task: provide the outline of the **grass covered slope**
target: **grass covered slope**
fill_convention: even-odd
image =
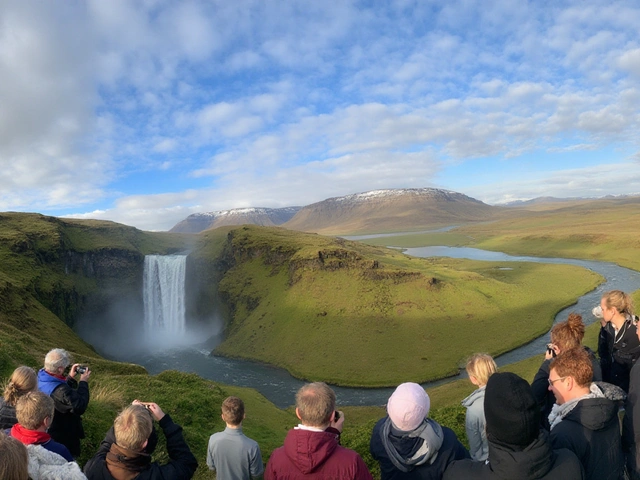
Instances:
[[[455,373],[463,359],[476,351],[486,351],[494,355],[514,348],[548,331],[556,312],[599,283],[601,278],[592,272],[572,266],[481,262],[457,260],[411,258],[394,251],[367,246],[359,243],[278,229],[247,226],[230,231],[223,258],[231,266],[220,284],[220,293],[230,306],[231,319],[225,341],[214,351],[219,354],[263,361],[286,368],[295,376],[344,385],[367,386],[396,385],[404,381],[422,381],[439,378]]]

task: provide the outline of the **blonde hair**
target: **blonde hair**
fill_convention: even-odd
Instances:
[[[28,465],[28,456],[26,446],[19,441],[0,432],[0,479],[5,480],[29,480]]]
[[[52,419],[54,414],[54,402],[51,397],[40,391],[35,391],[27,393],[19,398],[16,405],[16,418],[21,426],[29,430],[36,430],[42,426],[47,417]]]
[[[147,441],[151,434],[153,429],[153,421],[150,413],[143,405],[131,405],[123,410],[116,418],[114,422],[114,432],[117,445],[124,448],[134,451],[142,451],[145,441]]]
[[[557,346],[562,351],[581,346],[585,331],[585,326],[580,315],[576,313],[571,313],[566,321],[556,324],[551,331],[551,342]]]
[[[302,421],[305,425],[317,427],[322,427],[328,424],[331,420],[331,418],[335,411],[336,399],[335,393],[325,382],[316,382],[307,384],[300,388],[296,395],[296,407]]]
[[[4,390],[4,397],[5,403],[11,406],[15,406],[18,398],[28,392],[36,390],[37,386],[37,377],[36,372],[32,368],[25,366],[20,366],[15,369],[10,378]]]
[[[608,308],[615,308],[619,313],[623,314],[627,314],[633,316],[634,312],[634,308],[632,299],[629,295],[619,290],[614,290],[605,293],[602,297],[605,301]]]
[[[483,353],[478,353],[471,356],[467,361],[466,366],[466,370],[469,376],[474,376],[479,382],[480,386],[485,385],[488,381],[490,376],[497,371],[497,365],[490,355]]]

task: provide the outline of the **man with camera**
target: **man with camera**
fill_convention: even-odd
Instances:
[[[335,411],[336,401],[335,392],[323,382],[315,382],[304,386],[296,393],[296,414],[302,423],[288,432],[283,445],[272,453],[264,475],[265,480],[317,478],[330,478],[338,480],[373,480],[361,457],[355,451],[339,446],[339,438],[343,428],[344,418],[342,412]]]
[[[183,436],[182,427],[174,423],[169,415],[164,413],[156,403],[145,403],[135,400],[116,417],[113,427],[108,431],[95,456],[87,462],[83,470],[89,480],[116,480],[129,479],[144,480],[159,479],[186,480],[191,479],[197,468],[198,464]],[[153,420],[158,421],[166,439],[167,452],[170,460],[165,466],[150,460],[159,439],[153,425]]]
[[[55,412],[51,425],[48,432],[54,440],[66,446],[74,457],[79,457],[81,449],[80,440],[85,437],[81,417],[88,405],[90,397],[88,383],[91,373],[88,367],[77,364],[72,364],[68,377],[63,374],[71,362],[69,353],[62,349],[53,349],[46,355],[43,369],[38,372],[38,389],[48,395],[54,400]],[[74,378],[79,374],[79,382]]]

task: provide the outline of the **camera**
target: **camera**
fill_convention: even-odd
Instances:
[[[592,309],[592,314],[597,318],[603,318],[603,312],[600,304]]]
[[[88,367],[86,366],[79,366],[76,368],[76,372],[82,375],[83,374],[88,370]]]
[[[339,420],[340,416],[339,410],[338,412],[337,409],[334,413],[334,420],[332,421],[337,422]]]
[[[550,343],[546,345],[547,349],[547,352],[553,356],[554,358],[557,355],[554,349],[553,350],[553,345],[554,344]]]

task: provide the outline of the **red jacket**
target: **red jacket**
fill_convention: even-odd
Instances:
[[[267,465],[264,476],[265,480],[302,479],[372,480],[372,477],[361,457],[355,451],[339,446],[337,434],[326,432],[317,432],[300,429],[291,429],[285,438],[284,446],[274,450]]]

